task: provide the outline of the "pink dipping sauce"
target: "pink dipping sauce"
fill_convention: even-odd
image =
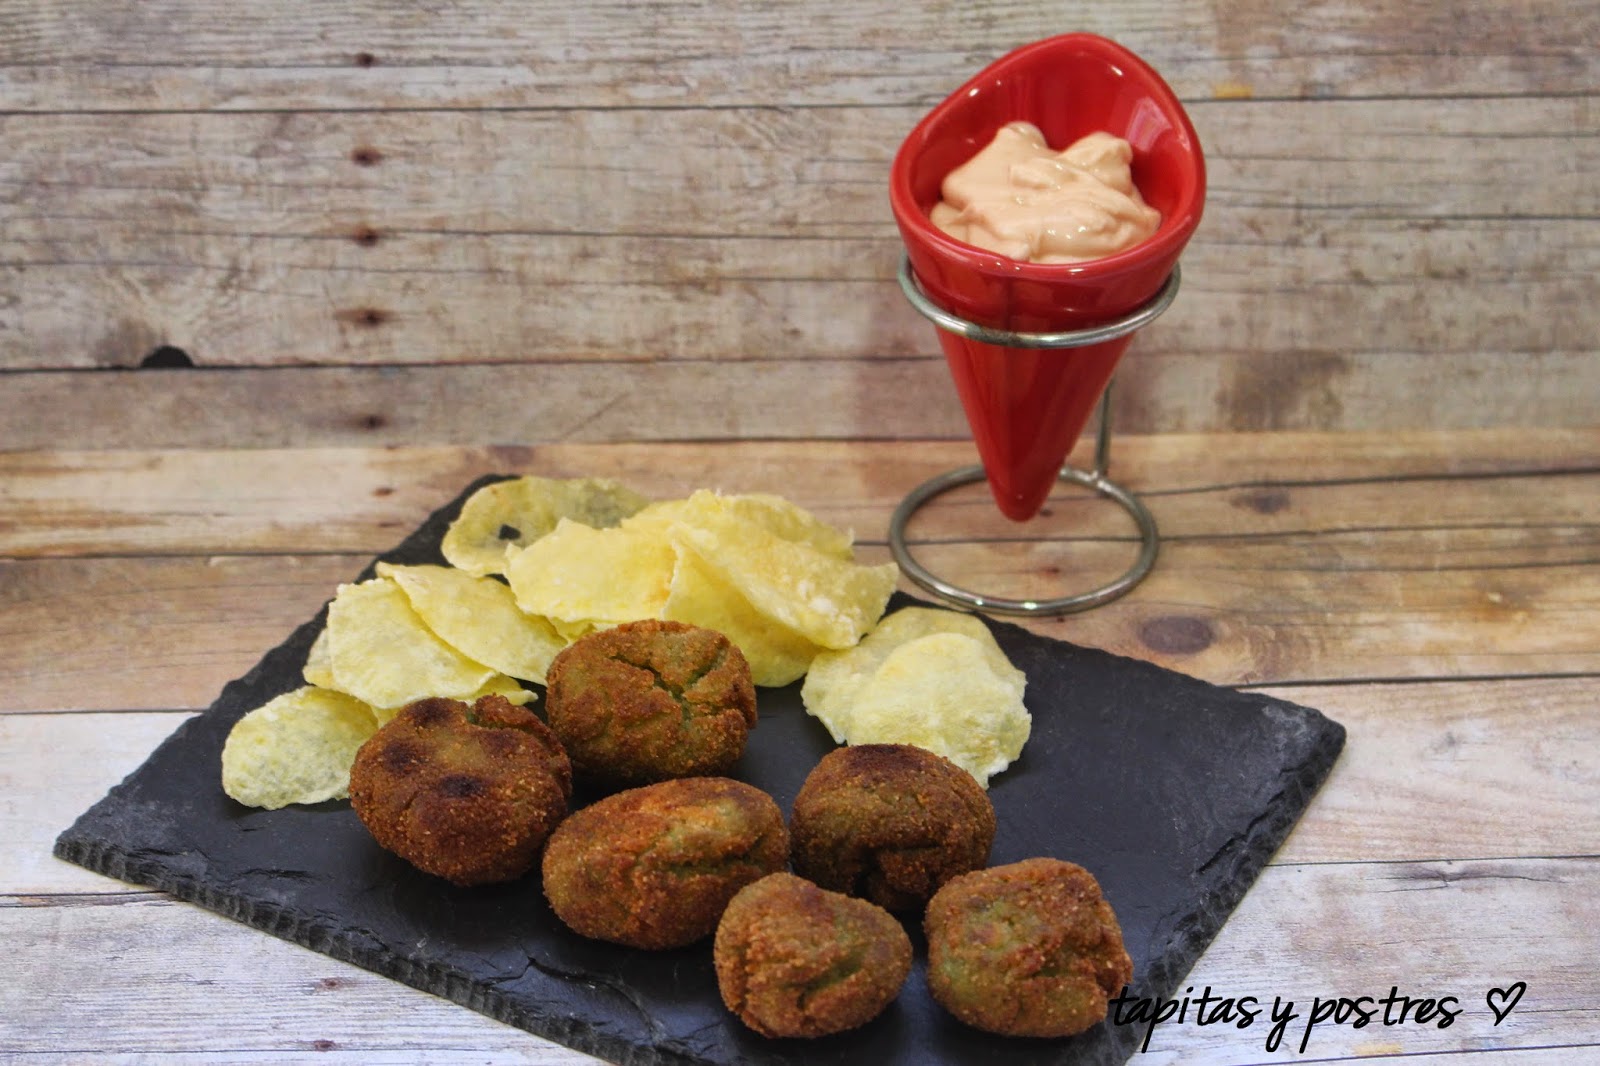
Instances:
[[[1161,213],[1145,203],[1131,177],[1132,148],[1127,141],[1106,132],[1089,133],[1060,152],[1051,149],[1037,126],[1017,120],[1002,127],[988,146],[945,177],[941,187],[942,201],[933,207],[930,217],[935,226],[954,238],[1018,261],[1049,264],[1082,262],[1115,254],[1147,239],[1160,227]]]

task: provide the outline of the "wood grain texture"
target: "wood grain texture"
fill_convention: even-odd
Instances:
[[[1118,5],[1080,5],[1067,13],[1031,2],[893,4],[880,0],[802,12],[770,0],[736,5],[714,2],[574,5],[545,0],[510,5],[474,0],[420,7],[364,0],[331,7],[308,0],[257,5],[220,20],[202,0],[8,0],[0,24],[0,98],[17,110],[339,109],[408,106],[490,107],[787,104],[933,102],[992,57],[1031,40],[1077,29],[1116,37],[1161,68],[1182,96],[1369,96],[1563,92],[1600,85],[1592,42],[1600,32],[1594,7],[1579,0],[1536,0],[1511,7],[1436,2],[1399,7],[1374,3],[1340,6],[1140,0]]]
[[[1417,998],[1457,997],[1461,1015],[1450,1025],[1424,1024],[1353,1026],[1322,1025],[1311,1031],[1304,1058],[1361,1059],[1386,1053],[1412,1061],[1417,1054],[1452,1052],[1464,1059],[1470,1051],[1563,1047],[1576,1063],[1600,1045],[1600,1012],[1594,1008],[1600,980],[1586,956],[1584,925],[1600,917],[1600,895],[1587,885],[1600,869],[1600,860],[1590,858],[1269,866],[1185,982],[1199,995],[1207,984],[1223,995],[1254,995],[1262,1004],[1263,1016],[1246,1031],[1192,1025],[1158,1029],[1151,1046],[1166,1053],[1152,1060],[1171,1064],[1200,1061],[1209,1053],[1226,1062],[1273,1062],[1297,1055],[1315,999],[1399,994]],[[1536,974],[1514,1013],[1497,1027],[1484,999],[1486,991]],[[1299,1013],[1276,1056],[1264,1050],[1274,998],[1294,999]]]
[[[27,963],[28,981],[7,983],[0,995],[0,1036],[9,1055],[82,1061],[94,1057],[200,1062],[299,1061],[329,1053],[354,1061],[500,1061],[548,1066],[596,1061],[437,998],[195,908],[152,894],[130,898],[82,896],[70,901],[7,898],[0,902],[0,932]],[[215,1019],[219,1024],[196,1026],[195,1018]],[[141,974],[138,982],[125,979],[129,970]]]
[[[0,452],[0,556],[382,552],[476,477],[490,473],[619,478],[652,498],[680,496],[705,486],[728,492],[778,492],[868,542],[883,542],[890,513],[912,486],[976,457],[970,442],[912,440],[732,441],[467,447],[428,446]],[[1170,532],[1181,526],[1184,535],[1358,531],[1380,522],[1387,496],[1390,524],[1413,530],[1428,525],[1581,525],[1594,519],[1589,479],[1600,469],[1600,429],[1374,433],[1261,433],[1137,436],[1117,440],[1111,458],[1112,474],[1158,503]],[[1060,515],[1060,527],[1004,521],[980,486],[942,496],[915,520],[916,539],[1024,540],[1059,536],[1070,529],[1106,536],[1122,530],[1119,517],[1097,506],[1076,507],[1067,488],[1052,495],[1046,517]],[[1426,513],[1403,496],[1413,484],[1434,491]],[[1067,457],[1082,467],[1093,463],[1087,443]],[[1477,479],[1479,491],[1450,491]]]
[[[0,552],[6,555],[207,552],[302,549],[308,551],[378,549],[469,480],[488,472],[617,477],[656,497],[710,484],[725,491],[781,491],[837,525],[877,525],[910,485],[974,456],[963,441],[899,441],[779,441],[470,447],[408,447],[0,453],[7,521],[0,529]],[[1380,494],[1402,484],[1500,479],[1495,491],[1517,494],[1515,514],[1475,494],[1438,493],[1457,520],[1476,514],[1480,522],[1498,510],[1510,520],[1531,506],[1540,524],[1587,515],[1584,481],[1600,462],[1600,430],[1508,430],[1462,433],[1426,431],[1365,434],[1283,433],[1133,437],[1116,442],[1112,471],[1148,495],[1172,498],[1223,491],[1231,509],[1212,513],[1209,526],[1225,526],[1240,512],[1279,531],[1308,523],[1327,531],[1362,524],[1359,514],[1308,510],[1293,495],[1307,489]],[[1027,537],[1032,526],[1001,521],[979,489],[942,497],[930,512],[937,531],[985,539]],[[1565,478],[1578,487],[1571,495],[1555,489]],[[1090,449],[1082,448],[1068,458],[1087,463]]]
[[[943,360],[935,356],[874,360],[539,362],[422,367],[139,370],[131,372],[27,372],[0,376],[0,450],[341,447],[673,441],[967,439],[969,432]],[[1192,354],[1150,358],[1136,347],[1124,361],[1115,395],[1115,423],[1120,435],[1216,429],[1335,430],[1473,429],[1523,425],[1582,427],[1593,423],[1592,352],[1488,353],[1444,359],[1430,353],[1328,357],[1279,354],[1212,360]]]
[[[899,249],[883,191],[890,155],[927,100],[585,106],[562,98],[536,106],[321,109],[0,112],[0,219],[0,370],[9,386],[0,392],[0,448],[583,439],[738,437],[960,436],[965,430],[928,328],[891,281]],[[1207,215],[1185,259],[1185,290],[1174,310],[1140,336],[1121,376],[1117,416],[1124,431],[1587,425],[1600,384],[1591,354],[1600,259],[1597,115],[1587,94],[1508,94],[1488,83],[1480,93],[1394,99],[1335,93],[1190,101],[1211,171]],[[87,378],[73,370],[134,367],[160,346],[178,346],[202,367],[184,411],[173,411],[169,379]],[[306,367],[290,377],[215,374],[215,370]],[[135,34],[144,15],[122,11]]]
[[[135,365],[159,342],[182,346],[201,366],[454,362],[589,358],[782,360],[898,356],[929,351],[932,338],[891,281],[899,250],[884,192],[891,150],[918,115],[912,108],[789,109],[3,116],[0,137],[15,148],[5,188],[0,364],[13,370]],[[1367,352],[1559,352],[1585,349],[1592,335],[1577,312],[1594,292],[1600,129],[1584,100],[1432,101],[1396,117],[1389,102],[1254,102],[1195,106],[1211,174],[1207,217],[1185,260],[1187,299],[1143,339],[1148,352],[1360,355]]]
[[[1594,431],[1505,433],[1136,438],[1118,456],[1117,474],[1146,496],[1163,530],[1163,552],[1155,572],[1131,596],[1090,613],[1033,623],[1042,632],[1150,660],[1224,684],[1600,672],[1600,653],[1591,636],[1599,625],[1600,435]],[[863,560],[884,561],[888,516],[905,492],[922,479],[971,458],[964,446],[891,443],[393,449],[0,455],[0,556],[0,640],[0,707],[8,709],[150,709],[153,693],[168,707],[198,708],[331,597],[334,589],[482,473],[619,477],[654,497],[682,496],[705,484],[704,470],[726,491],[777,491],[857,534]],[[939,500],[910,525],[913,552],[939,573],[998,596],[1060,595],[1110,579],[1133,560],[1132,530],[1118,510],[1063,491],[1036,522],[1018,527],[999,518],[981,486]],[[1290,446],[1309,458],[1290,463]]]
[[[1590,858],[1269,866],[1189,977],[1197,995],[1207,984],[1222,995],[1293,998],[1301,1015],[1289,1043],[1296,1048],[1316,997],[1386,996],[1392,986],[1409,996],[1456,996],[1463,1014],[1448,1028],[1412,1024],[1373,1031],[1329,1026],[1313,1030],[1308,1049],[1333,1057],[1501,1049],[1580,1049],[1600,1045],[1600,981],[1586,951],[1589,930],[1600,917],[1600,860]],[[515,1030],[199,910],[158,897],[86,899],[77,907],[10,898],[0,904],[0,928],[30,981],[0,985],[1,1015],[17,1030],[16,1051],[45,1054],[64,1048],[115,1048],[122,1057],[160,1054],[176,1043],[206,1056],[307,1054],[326,1040],[338,1048],[422,1059],[472,1052],[535,1062],[587,1061]],[[1264,1016],[1246,1030],[1189,1025],[1161,1027],[1152,1042],[1154,1062],[1275,1062],[1261,1047],[1272,1022]],[[1539,975],[1505,1026],[1495,1027],[1482,995],[1532,972]],[[1387,969],[1373,970],[1371,945],[1406,944],[1412,950],[1384,953]],[[141,982],[126,982],[104,959],[141,971]],[[228,1024],[195,1027],[194,1017],[226,1019]],[[35,940],[48,917],[50,937]]]

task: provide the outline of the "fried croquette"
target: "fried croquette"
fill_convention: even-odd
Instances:
[[[823,757],[805,780],[794,804],[791,820],[794,871],[827,889],[863,897],[889,910],[917,910],[952,876],[985,866],[997,827],[992,801],[971,775],[940,755],[906,744],[870,744],[837,748]]]
[[[713,958],[722,1000],[748,1027],[768,1037],[819,1037],[859,1027],[879,1015],[898,995],[912,967],[912,945],[903,927],[889,912],[867,901],[823,889],[793,874],[777,872],[742,888],[729,903],[716,929]]]
[[[588,937],[648,950],[685,946],[712,934],[729,900],[743,886],[785,866],[789,842],[780,809],[770,796],[753,786],[727,778],[697,777],[670,780],[613,794],[573,813],[550,837],[542,861],[543,888],[555,914],[575,932]]]
[[[756,725],[756,696],[749,665],[741,651],[719,632],[681,622],[650,619],[627,623],[583,636],[556,656],[547,674],[549,722],[582,775],[610,784],[637,785],[674,778],[725,774],[743,754],[749,730]]]
[[[928,983],[934,999],[964,1023],[1000,1035],[1056,1037],[1080,1033],[1105,1019],[1109,999],[1132,979],[1132,962],[1123,945],[1120,927],[1094,876],[1078,865],[1050,858],[1036,858],[961,875],[948,883],[930,901],[923,921],[928,943]]]
[[[442,697],[413,701],[360,747],[350,773],[350,798],[355,811],[377,842],[422,870],[464,887],[514,879],[531,869],[546,838],[567,813],[572,783],[571,766],[557,738],[536,715],[498,695],[487,695],[472,704]]]

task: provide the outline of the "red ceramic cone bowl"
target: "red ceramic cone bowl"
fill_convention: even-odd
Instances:
[[[962,318],[993,329],[1034,333],[1084,329],[1121,318],[1150,301],[1170,275],[1201,217],[1205,188],[1204,163],[1197,135],[1177,98],[1154,70],[1125,48],[1097,35],[1069,34],[1034,43],[1003,56],[957,90],[916,125],[895,155],[890,178],[890,202],[917,281],[933,303]],[[1092,132],[1105,131],[1127,139],[1133,149],[1132,176],[1147,202],[1162,212],[1162,223],[1153,237],[1116,255],[1076,264],[1031,264],[1008,259],[948,236],[928,220],[945,176],[986,146],[1002,125],[1015,120],[1030,121],[1059,149]],[[940,330],[940,338],[997,503],[1006,515],[1020,521],[1036,514],[1131,338],[1126,337],[1085,348],[1048,350],[994,346]]]

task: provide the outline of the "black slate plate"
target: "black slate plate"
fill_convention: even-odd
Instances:
[[[931,1002],[925,985],[920,933],[910,922],[918,963],[896,1004],[865,1028],[815,1041],[772,1041],[752,1034],[726,1012],[718,997],[708,944],[651,954],[578,938],[552,917],[534,876],[509,885],[463,891],[417,871],[376,847],[345,802],[265,812],[234,804],[220,789],[218,758],[229,728],[248,710],[300,684],[300,668],[325,615],[320,613],[224,691],[210,710],[185,722],[147,761],[59,837],[55,854],[99,872],[170,893],[289,940],[410,984],[583,1051],[625,1063],[988,1063],[998,1053],[1014,1064],[1125,1062],[1144,1027],[1104,1025],[1068,1040],[1001,1039],[963,1027]],[[1342,748],[1345,729],[1316,711],[1261,695],[1220,688],[1146,663],[1033,635],[1015,625],[992,624],[1000,644],[1025,675],[1034,733],[1020,760],[990,783],[999,822],[992,863],[1046,854],[1081,863],[1097,875],[1118,916],[1136,969],[1131,996],[1169,997],[1303,811]],[[803,713],[796,686],[759,690],[760,721],[735,775],[769,791],[786,811],[810,767],[833,745],[824,728]],[[492,477],[475,483],[383,559],[397,563],[439,562],[438,541],[467,494]]]

